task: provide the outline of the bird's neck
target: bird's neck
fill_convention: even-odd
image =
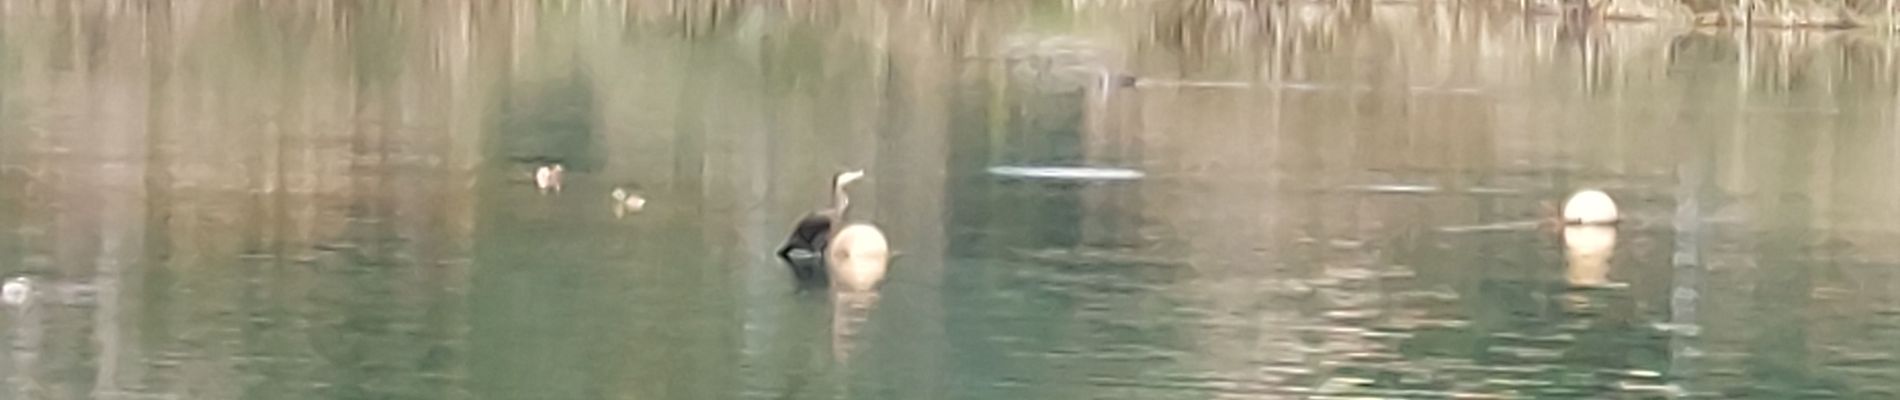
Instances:
[[[848,195],[843,185],[834,185],[834,189],[832,193],[832,209],[837,211],[841,218],[849,204]]]

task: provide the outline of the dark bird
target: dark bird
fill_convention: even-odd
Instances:
[[[863,170],[854,170],[837,174],[832,180],[831,206],[806,215],[797,222],[792,233],[775,254],[789,265],[800,282],[811,282],[817,280],[819,270],[810,259],[823,257],[827,244],[835,233],[837,227],[841,227],[849,202],[846,186],[864,177]],[[805,262],[793,258],[794,250],[804,250],[808,255]]]

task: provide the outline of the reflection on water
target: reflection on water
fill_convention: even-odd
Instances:
[[[1565,246],[1567,278],[1570,284],[1578,286],[1601,286],[1611,283],[1608,279],[1610,269],[1609,260],[1614,253],[1616,238],[1615,227],[1596,225],[1579,225],[1563,227],[1563,237]]]
[[[1475,7],[1364,2],[1330,4],[966,2],[736,5],[725,1],[466,5],[453,2],[112,2],[0,1],[0,275],[31,283],[26,298],[0,315],[5,398],[1284,398],[1323,395],[1409,398],[1900,397],[1900,304],[1896,185],[1889,177],[1900,133],[1896,42],[1864,31],[1690,30],[1668,22],[1584,24]],[[830,172],[863,167],[879,178],[858,185],[853,217],[877,223],[898,255],[880,291],[836,296],[796,290],[772,253],[794,220],[823,201]],[[1616,228],[1541,229],[1564,193],[1602,187],[1622,208]],[[1115,171],[1111,180],[998,176],[992,167],[1076,167],[1057,171]],[[535,169],[560,164],[558,191],[537,189]]]

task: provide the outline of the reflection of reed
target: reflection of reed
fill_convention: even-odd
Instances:
[[[49,139],[43,145],[7,126],[0,130],[0,159],[18,152],[58,177],[46,181],[51,202],[29,207],[53,220],[44,241],[58,254],[27,268],[83,279],[96,304],[87,314],[49,314],[47,325],[89,331],[91,350],[15,365],[22,376],[95,367],[84,383],[102,397],[126,395],[135,388],[153,396],[189,392],[221,397],[241,391],[237,386],[205,383],[237,381],[231,371],[252,371],[258,360],[299,357],[274,340],[254,338],[305,335],[309,330],[280,331],[267,324],[237,325],[243,314],[280,322],[309,315],[281,313],[286,309],[305,310],[308,276],[315,238],[335,238],[347,216],[334,211],[339,199],[377,195],[398,204],[373,220],[390,228],[374,237],[343,240],[354,249],[389,244],[384,239],[407,236],[419,240],[395,247],[426,260],[454,259],[466,237],[432,231],[437,225],[457,225],[467,219],[464,196],[454,195],[456,171],[429,170],[449,183],[425,190],[399,191],[388,185],[341,185],[370,171],[410,177],[408,168],[439,168],[444,160],[468,160],[451,145],[473,143],[467,137],[414,127],[481,119],[467,108],[451,113],[448,84],[415,78],[427,58],[405,52],[420,42],[388,41],[387,32],[405,32],[386,18],[353,18],[328,8],[272,3],[220,5],[177,0],[126,7],[74,2],[53,7],[5,7],[8,61],[26,67],[3,85],[71,98],[8,100],[8,119],[57,122],[36,129]],[[392,280],[394,297],[441,295],[435,290],[456,291],[458,267],[419,269],[417,281]],[[383,127],[378,136],[337,135],[338,120]],[[37,40],[43,32],[87,32],[84,43]],[[351,34],[376,37],[388,49],[334,39]],[[418,8],[343,10],[387,16],[418,13]],[[432,322],[423,336],[453,336],[456,328]],[[11,354],[31,358],[48,346],[35,341]],[[83,204],[84,215],[58,212],[60,203]],[[193,336],[205,341],[189,343],[147,340]],[[378,149],[378,154],[350,154],[352,146]],[[175,51],[173,41],[192,42],[191,52]],[[441,45],[459,38],[443,35],[428,42]],[[364,97],[347,88],[384,95]],[[14,82],[49,82],[36,88]],[[177,368],[150,368],[176,362]],[[189,288],[193,296],[173,295]]]
[[[1273,11],[1283,11],[1304,6],[1281,3],[1228,0],[1185,0],[1153,3],[1145,6],[1158,9],[1148,11],[1153,15],[1152,36],[1162,44],[1179,49],[1191,57],[1213,60],[1229,54],[1251,51],[1258,44],[1270,40],[1271,30],[1278,21],[1270,18],[1278,14],[1267,11],[1267,7],[1274,7]]]

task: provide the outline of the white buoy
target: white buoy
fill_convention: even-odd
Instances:
[[[833,290],[852,291],[867,291],[874,290],[885,276],[890,256],[889,245],[883,233],[874,226],[866,224],[851,224],[838,231],[830,240],[826,250],[826,265]]]
[[[1619,214],[1617,206],[1610,196],[1599,190],[1590,189],[1577,192],[1567,199],[1561,211],[1563,219],[1566,224],[1586,224],[1590,225],[1615,223],[1619,221]]]
[[[10,305],[20,305],[26,303],[31,292],[31,282],[29,278],[25,277],[15,277],[7,280],[2,284],[0,284],[0,302]]]

